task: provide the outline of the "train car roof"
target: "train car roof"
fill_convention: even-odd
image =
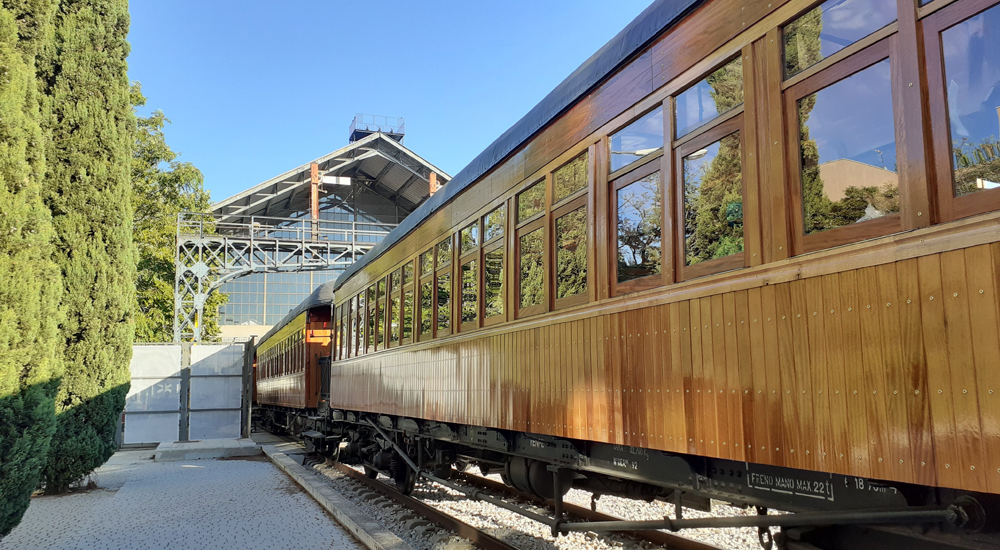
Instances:
[[[702,0],[656,0],[612,39],[582,64],[523,117],[485,149],[441,189],[410,214],[380,242],[342,273],[334,283],[333,290],[337,289],[354,275],[389,249],[464,190],[498,164],[580,99],[654,40],[657,36],[677,22]]]
[[[328,282],[319,286],[302,302],[294,308],[266,333],[260,339],[256,344],[257,347],[299,315],[308,310],[321,306],[330,306],[334,301],[334,296],[335,290],[333,282]]]

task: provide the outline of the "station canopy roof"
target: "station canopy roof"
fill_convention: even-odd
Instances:
[[[413,212],[429,195],[429,180],[431,172],[435,172],[439,188],[452,178],[395,140],[379,131],[333,152],[279,175],[240,193],[212,205],[212,212],[220,217],[219,221],[238,223],[251,216],[261,216],[285,218],[301,217],[301,213],[310,211],[311,163],[318,164],[321,194],[329,186],[353,183],[363,185],[407,212]]]

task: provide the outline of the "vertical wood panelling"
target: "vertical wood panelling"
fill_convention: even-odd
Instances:
[[[819,317],[824,317],[823,332],[825,339],[827,374],[827,385],[826,392],[832,431],[832,438],[826,445],[826,464],[830,471],[841,473],[849,473],[850,439],[850,412],[847,402],[847,365],[845,359],[848,344],[844,338],[843,323],[846,307],[842,300],[839,275],[828,275],[823,277],[821,285],[823,300],[819,306]]]
[[[995,259],[989,246],[979,246],[965,250],[968,295],[977,388],[976,395],[980,408],[982,438],[988,467],[983,469],[989,492],[1000,493],[1000,337],[1000,320],[998,320],[996,279],[1000,273],[996,271]]]
[[[748,291],[739,291],[735,293],[732,321],[736,330],[739,365],[741,375],[750,372],[750,383],[744,383],[742,390],[744,402],[746,436],[743,447],[747,450],[745,459],[760,462],[769,462],[771,456],[768,450],[770,445],[768,421],[769,417],[768,402],[767,363],[765,356],[765,326],[773,326],[771,318],[764,315],[761,289],[752,289]],[[751,315],[767,321],[749,325],[745,321]]]

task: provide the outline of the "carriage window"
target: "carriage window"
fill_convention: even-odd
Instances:
[[[479,230],[478,223],[474,223],[461,230],[460,235],[460,256],[475,250],[479,245]]]
[[[520,237],[520,308],[526,308],[543,303],[544,293],[543,275],[544,271],[543,262],[543,250],[544,246],[543,229],[540,228]]]
[[[804,232],[808,234],[878,218],[900,210],[889,60],[884,60],[860,72],[798,100],[802,201]]]
[[[411,261],[404,264],[402,272],[403,272],[403,276],[402,285],[408,287],[413,282],[414,274],[413,262]]]
[[[389,327],[390,343],[394,345],[399,344],[401,331],[400,322],[401,297],[397,292],[393,292],[390,302],[389,313]]]
[[[405,341],[409,341],[412,337],[414,303],[414,291],[411,289],[405,291],[402,305],[403,309],[402,316],[402,339]]]
[[[466,263],[461,266],[461,312],[462,324],[473,323],[478,320],[478,285],[477,262],[475,259]]]
[[[420,275],[422,276],[431,274],[433,271],[433,250],[429,250],[420,255]]]
[[[429,280],[421,284],[420,291],[420,335],[429,335],[432,329],[433,309],[433,284]]]
[[[783,32],[785,78],[789,78],[893,22],[897,18],[896,0],[827,0],[785,26]]]
[[[744,98],[742,57],[740,55],[676,97],[675,104],[676,138],[683,136],[743,103]]]
[[[585,153],[553,172],[554,192],[554,202],[558,202],[572,195],[576,192],[587,187],[588,181],[587,158],[587,154]]]
[[[528,219],[542,212],[545,207],[545,184],[544,180],[540,180],[518,195],[516,200],[517,204],[517,221],[520,222]]]
[[[488,213],[484,218],[484,243],[490,242],[495,238],[501,237],[504,233],[505,217],[505,208],[501,206]]]
[[[363,340],[364,328],[364,322],[366,309],[365,304],[365,292],[361,292],[356,296],[357,304],[357,316],[355,320],[355,334],[352,340],[352,344],[356,346],[354,354],[357,355],[364,353],[364,344]]]
[[[451,248],[452,242],[450,236],[440,242],[436,247],[437,259],[437,269],[439,269],[450,265],[451,261]]]
[[[663,147],[664,139],[663,112],[662,108],[657,108],[610,137],[610,171],[613,172],[658,151]]]
[[[437,275],[437,332],[446,331],[450,330],[451,310],[451,273],[445,273]]]
[[[722,258],[742,252],[744,247],[743,236],[743,195],[740,138],[740,132],[735,132],[683,157],[683,209],[685,265],[691,265],[710,260]]]
[[[565,298],[586,292],[587,286],[587,210],[585,206],[556,219],[555,229],[556,241],[556,299]]]
[[[617,279],[619,283],[661,273],[661,247],[663,214],[659,171],[647,176],[617,190]]]
[[[947,105],[949,111],[954,195],[961,196],[991,189],[1000,189],[1000,6],[995,6],[946,30],[941,33],[944,58]]]
[[[368,296],[367,335],[368,333],[367,351],[371,352],[375,350],[377,319],[376,309],[377,302],[375,298],[375,286],[373,286],[368,288]]]
[[[504,270],[503,261],[503,248],[500,247],[490,252],[487,252],[484,257],[484,284],[485,288],[484,299],[484,303],[485,315],[487,318],[503,314],[504,308],[503,285]]]

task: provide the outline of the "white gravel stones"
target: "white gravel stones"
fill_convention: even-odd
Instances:
[[[614,533],[575,532],[557,538],[552,536],[549,528],[515,513],[484,502],[469,500],[459,493],[437,484],[420,481],[413,496],[432,506],[522,550],[638,550],[653,547],[650,543]],[[334,488],[349,498],[418,550],[444,550],[444,546],[464,540],[450,533],[446,535],[437,529],[429,536],[423,536],[404,524],[412,518],[410,510],[394,504],[378,506],[370,495],[359,497],[368,491],[332,467],[319,465],[314,470],[329,479]],[[657,501],[652,503],[607,496],[598,499],[597,511],[633,520],[659,519],[668,514],[673,516],[674,505]],[[740,529],[683,531],[680,535],[732,550],[758,550],[757,531],[751,528]],[[711,514],[685,509],[684,517],[755,515],[756,511],[734,508],[715,502]],[[566,497],[566,501],[589,508],[591,499],[589,492],[572,489]],[[526,503],[520,504],[528,509],[547,516],[551,511]],[[511,502],[505,495],[492,495]],[[493,474],[492,479],[499,481],[499,476]]]

